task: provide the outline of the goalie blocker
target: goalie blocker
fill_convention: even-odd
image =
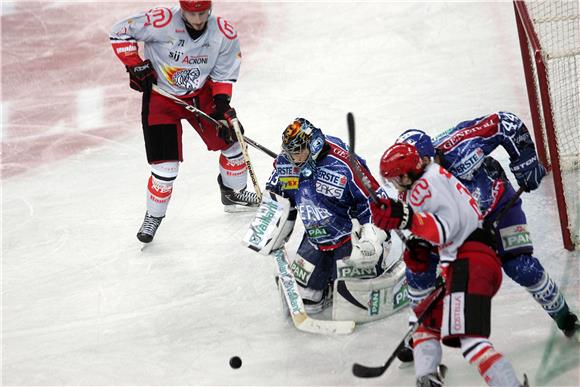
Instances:
[[[381,276],[374,278],[367,278],[373,276],[374,268],[367,269],[354,267],[342,262],[337,263],[337,279],[334,283],[332,316],[333,320],[342,321],[349,320],[357,322],[366,322],[381,319],[399,311],[408,305],[407,290],[404,265],[400,258],[388,262],[386,256],[382,258],[385,271]],[[257,211],[256,215],[242,241],[244,245],[263,255],[268,256],[277,250],[283,248],[292,233],[297,215],[296,209],[292,207],[288,199],[274,193],[267,191],[264,195],[260,206]]]

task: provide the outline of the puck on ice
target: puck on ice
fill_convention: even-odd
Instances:
[[[236,356],[233,356],[229,361],[230,367],[234,369],[237,369],[241,367],[242,365],[242,361],[240,357]]]

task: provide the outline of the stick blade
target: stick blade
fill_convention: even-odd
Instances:
[[[354,154],[355,150],[355,128],[354,117],[353,113],[349,112],[348,114],[347,112],[347,125],[349,138],[349,142],[350,152]]]
[[[319,320],[308,317],[306,317],[302,322],[295,324],[298,329],[305,332],[318,334],[329,335],[344,335],[351,334],[354,330],[356,325],[354,321],[345,321],[323,320]]]
[[[384,366],[374,367],[369,367],[356,363],[353,364],[352,373],[356,376],[360,378],[375,378],[380,376],[384,373],[386,369]]]

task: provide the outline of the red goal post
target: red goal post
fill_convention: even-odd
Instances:
[[[580,2],[576,0],[513,0],[533,127],[537,150],[541,162],[552,171],[559,214],[564,247],[569,250],[580,249],[580,210],[579,206],[580,186]]]

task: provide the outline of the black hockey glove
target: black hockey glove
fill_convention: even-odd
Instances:
[[[215,111],[211,115],[211,117],[219,121],[222,125],[218,129],[218,136],[223,139],[229,144],[236,142],[237,138],[231,122],[232,119],[237,118],[235,110],[229,105],[230,97],[225,94],[218,94],[213,97],[215,106]],[[243,125],[238,121],[242,134],[244,133]]]
[[[127,72],[129,72],[130,78],[130,87],[135,90],[141,92],[150,91],[152,87],[152,84],[156,83],[156,78],[157,78],[155,70],[153,68],[150,60],[146,60],[134,66],[126,66]]]
[[[510,169],[514,175],[520,187],[522,187],[527,192],[534,190],[539,187],[540,182],[546,174],[546,170],[539,161],[533,148],[528,148],[522,152],[517,160],[512,161],[509,165]]]

